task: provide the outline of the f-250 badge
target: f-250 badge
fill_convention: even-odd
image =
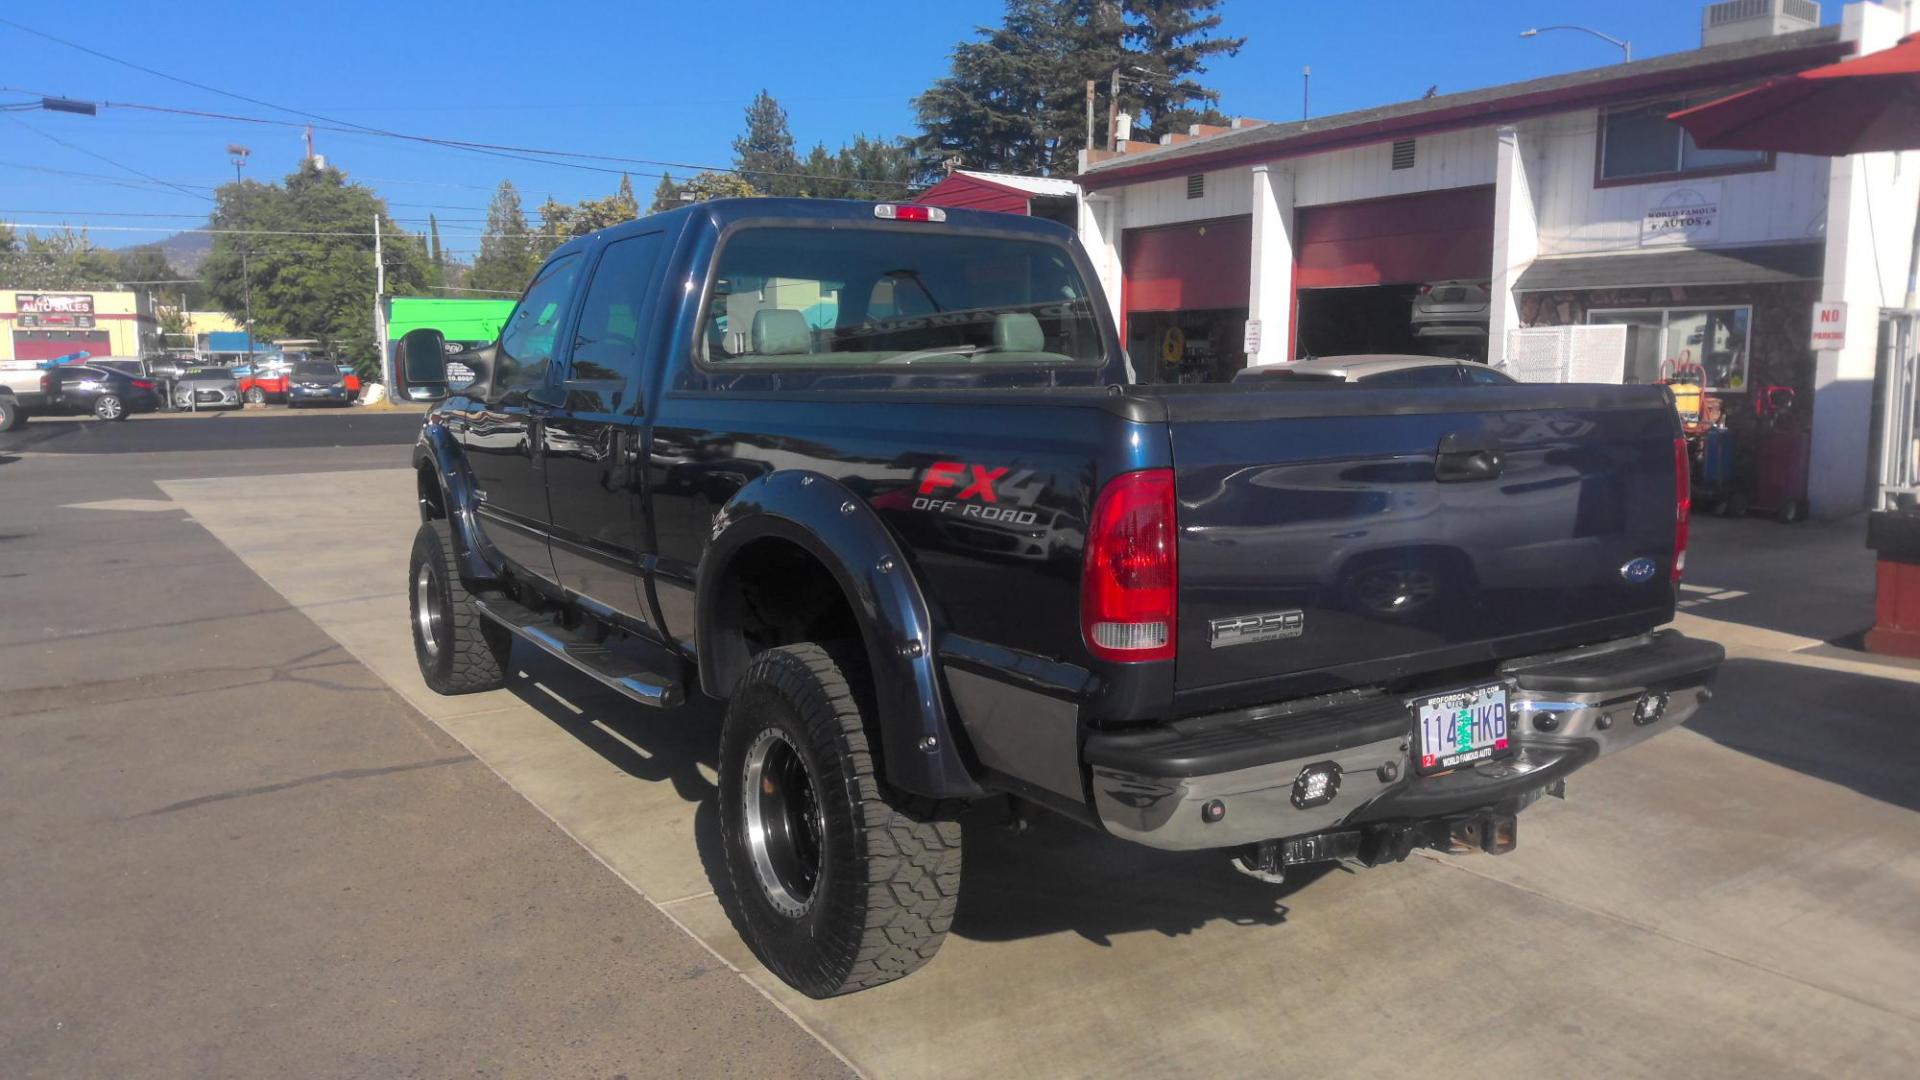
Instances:
[[[1210,620],[1209,627],[1210,647],[1217,648],[1299,637],[1304,634],[1304,613],[1300,608]]]
[[[1039,514],[1031,509],[1045,489],[1034,470],[965,462],[936,461],[922,471],[912,508],[1016,525],[1030,525],[1037,522]]]

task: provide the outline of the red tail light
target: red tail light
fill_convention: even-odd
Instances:
[[[1674,550],[1671,578],[1675,584],[1681,581],[1685,567],[1686,555],[1690,537],[1690,454],[1686,438],[1675,438],[1674,445],[1676,515]]]
[[[47,393],[52,391],[53,383],[53,377],[51,373],[45,373],[40,378],[39,383],[41,392]]]
[[[1176,521],[1173,472],[1168,468],[1125,473],[1107,482],[1096,501],[1086,543],[1081,609],[1083,638],[1095,658],[1128,662],[1169,660],[1176,656],[1175,619],[1177,592]]]
[[[131,381],[131,385],[136,388],[146,390],[151,390],[155,388],[155,383],[148,380],[135,379]]]

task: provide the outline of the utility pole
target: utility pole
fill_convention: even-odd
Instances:
[[[383,315],[384,275],[383,240],[380,216],[377,210],[374,217],[376,287],[373,315],[383,381],[391,397],[395,385],[393,365],[389,353],[385,320]]]
[[[248,223],[242,213],[242,229],[240,240],[243,264],[243,281],[246,347],[246,363],[249,368],[253,366],[254,340],[252,336],[254,330],[253,314],[251,307],[251,281],[249,257],[250,243],[246,229]],[[236,204],[240,203],[243,192],[242,170],[250,154],[249,148],[238,144],[230,144],[228,148],[236,173]]]
[[[1108,113],[1107,118],[1107,140],[1106,145],[1109,150],[1116,150],[1118,99],[1120,88],[1120,79],[1119,68],[1115,67],[1110,76]]]
[[[1095,114],[1096,80],[1088,79],[1086,85],[1086,148],[1091,151],[1095,146],[1094,124]]]
[[[1310,88],[1311,66],[1303,66],[1303,106],[1302,117],[1303,121],[1310,117]]]

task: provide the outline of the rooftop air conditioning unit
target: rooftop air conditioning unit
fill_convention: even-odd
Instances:
[[[1724,0],[1706,6],[1702,19],[1702,46],[1706,47],[1815,29],[1820,25],[1821,6],[1816,0]]]

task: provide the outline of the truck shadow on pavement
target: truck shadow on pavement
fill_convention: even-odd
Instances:
[[[1685,726],[1727,747],[1910,810],[1920,810],[1920,696],[1920,683],[1755,659],[1735,658],[1724,663],[1715,685],[1715,699]]]
[[[1225,852],[1163,852],[1118,840],[1048,813],[1035,811],[1027,823],[1014,819],[1000,800],[988,800],[962,816],[965,850],[961,898],[952,933],[978,941],[1010,941],[1068,931],[1104,947],[1120,934],[1143,931],[1182,936],[1222,919],[1238,925],[1279,925],[1288,915],[1285,898],[1333,871],[1324,866],[1298,868],[1281,887],[1262,883],[1233,871]],[[738,931],[739,923],[721,847],[716,786],[709,778],[716,765],[721,708],[702,697],[677,710],[655,711],[630,703],[560,663],[522,645],[515,652],[510,691],[580,743],[635,780],[670,783],[680,798],[695,806],[693,835],[704,874]]]

